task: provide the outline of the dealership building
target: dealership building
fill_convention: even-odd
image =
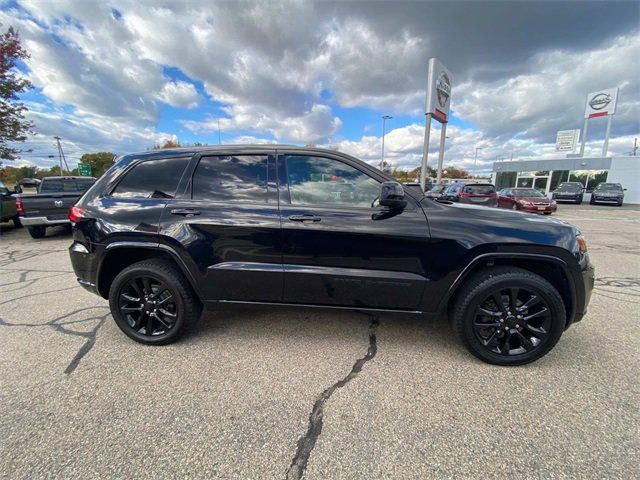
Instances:
[[[548,195],[562,182],[580,182],[585,186],[587,194],[584,200],[589,201],[590,193],[597,184],[602,182],[619,183],[626,189],[624,203],[633,204],[640,204],[640,157],[632,156],[622,156],[618,157],[575,157],[551,159],[538,159],[494,162],[493,166],[492,181],[498,190],[513,187],[530,187],[538,189]]]

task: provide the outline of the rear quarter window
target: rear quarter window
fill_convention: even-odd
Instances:
[[[125,174],[111,194],[112,197],[121,198],[165,198],[169,199],[174,198],[178,184],[190,158],[183,157],[177,158],[158,159],[143,161],[137,164]]]

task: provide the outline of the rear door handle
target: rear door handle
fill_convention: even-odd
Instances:
[[[321,221],[321,217],[316,216],[312,215],[291,215],[290,217],[289,215],[289,220],[293,221],[302,222],[319,222]]]
[[[174,215],[189,216],[194,216],[199,215],[202,213],[199,211],[194,209],[188,208],[186,209],[172,209],[170,213]]]

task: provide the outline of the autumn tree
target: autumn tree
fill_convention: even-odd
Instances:
[[[92,172],[92,176],[97,177],[101,176],[107,169],[113,165],[115,159],[115,155],[110,152],[100,152],[96,153],[83,154],[81,157],[80,163],[90,164]]]
[[[21,150],[9,145],[13,142],[23,142],[27,139],[27,135],[32,133],[33,123],[25,119],[26,106],[19,99],[18,95],[24,92],[32,86],[29,81],[19,76],[15,68],[17,61],[29,58],[28,53],[22,48],[19,36],[13,27],[9,27],[6,33],[0,34],[0,159],[14,160]]]

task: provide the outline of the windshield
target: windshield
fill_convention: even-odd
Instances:
[[[546,196],[539,191],[539,190],[531,188],[532,189],[518,189],[514,190],[514,195],[517,197],[544,197]]]
[[[583,187],[581,184],[577,183],[561,183],[558,189],[565,190],[573,190],[577,191],[582,189]]]
[[[613,183],[601,183],[596,186],[595,190],[622,190],[622,188],[621,184]]]

